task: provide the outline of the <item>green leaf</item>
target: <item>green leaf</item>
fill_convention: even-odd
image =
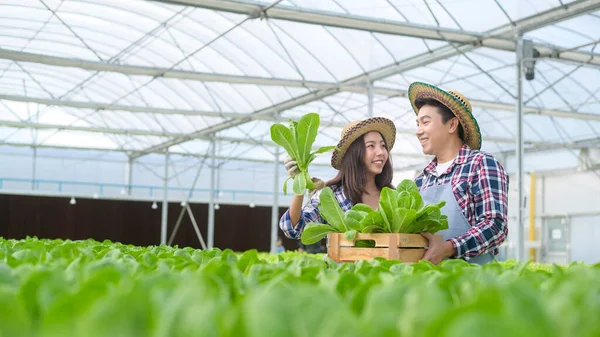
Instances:
[[[384,187],[381,191],[380,195],[379,208],[381,213],[387,230],[384,232],[390,232],[394,226],[394,219],[396,216],[394,210],[396,208],[397,202],[396,192],[390,188]]]
[[[382,227],[379,225],[366,225],[368,226],[364,226],[361,231],[363,233],[378,233],[382,232]]]
[[[392,219],[387,217],[386,213],[380,206],[379,214],[381,215],[382,219],[382,232],[385,233],[391,233],[392,224],[391,223]]]
[[[398,195],[398,200],[397,204],[399,208],[408,208],[410,209],[413,203],[413,198],[406,192],[402,192],[402,193]]]
[[[358,233],[358,231],[354,230],[349,230],[344,233],[344,236],[347,240],[354,241]]]
[[[419,210],[424,206],[424,203],[421,194],[417,191],[409,191],[412,201],[410,208],[418,211]]]
[[[317,135],[320,122],[320,116],[316,113],[309,113],[304,115],[299,119],[297,129],[297,137],[298,151],[299,157],[303,165],[306,167],[309,165],[308,160],[311,153],[312,145],[315,140]]]
[[[375,247],[375,242],[372,240],[358,240],[356,241],[355,242],[355,247],[371,248]]]
[[[275,283],[269,287],[260,288],[248,294],[242,303],[244,312],[242,316],[246,337],[269,336],[312,336],[316,337],[335,336],[346,336],[351,337],[360,336],[358,329],[358,321],[351,312],[346,301],[339,295],[333,291],[314,286],[313,284],[296,283],[287,282]],[[308,311],[299,316],[299,308],[304,308]],[[286,300],[290,295],[290,289],[293,289],[293,300]],[[335,318],[329,318],[331,313],[335,313]],[[293,321],[289,317],[294,317]],[[293,284],[293,288],[289,287]]]
[[[427,215],[441,214],[440,209],[444,206],[446,202],[444,201],[439,201],[441,202],[426,205],[417,212],[417,219],[420,219],[422,216]]]
[[[272,141],[281,146],[285,149],[289,156],[298,161],[298,156],[297,147],[295,142],[291,131],[282,124],[275,124],[271,126],[270,131]]]
[[[300,173],[305,175],[306,187],[306,189],[312,190],[316,187],[315,186],[308,172],[303,172],[305,173]]]
[[[293,190],[294,194],[298,195],[302,195],[305,193],[306,187],[306,180],[305,175],[301,173],[295,176],[293,186]]]
[[[380,212],[372,212],[366,215],[362,220],[360,224],[362,229],[363,230],[360,231],[365,232],[365,228],[369,226],[376,226],[383,230],[384,222],[384,220]]]
[[[328,233],[332,233],[336,232],[335,228],[329,225],[325,224],[311,223],[307,223],[301,235],[301,242],[306,245],[313,244],[320,241],[326,237]]]
[[[361,231],[361,221],[366,217],[367,213],[352,209],[347,212],[346,212],[344,220],[345,220],[347,227],[354,230]]]
[[[405,179],[401,181],[401,183],[397,186],[396,190],[399,192],[404,191],[409,192],[414,191],[418,192],[419,191],[417,186],[415,182],[413,180],[407,179]]]
[[[372,213],[376,211],[366,204],[363,203],[359,203],[352,206],[351,210],[359,211],[367,213]]]
[[[344,232],[348,230],[348,228],[344,220],[344,214],[331,188],[326,186],[320,193],[319,199],[320,201],[319,207],[319,211],[324,220],[325,220],[339,232]]]
[[[321,147],[315,151],[311,153],[311,155],[315,155],[325,153],[333,150],[336,149],[336,146],[325,146]]]
[[[396,215],[399,220],[399,224],[396,224],[397,227],[395,227],[393,232],[396,233],[401,233],[405,232],[402,229],[408,228],[415,220],[417,212],[417,211],[413,209],[399,208],[394,211],[397,213]]]
[[[240,256],[239,256],[238,260],[236,263],[236,267],[242,272],[246,274],[247,274],[252,266],[260,261],[258,257],[258,253],[256,249],[251,249],[246,251]]]
[[[292,179],[292,177],[289,177],[284,181],[283,186],[283,191],[284,195],[287,195],[287,184],[290,179]]]
[[[441,222],[439,220],[429,218],[431,219],[418,220],[415,225],[411,232],[411,233],[415,233],[426,232],[434,233],[440,230],[443,226]]]

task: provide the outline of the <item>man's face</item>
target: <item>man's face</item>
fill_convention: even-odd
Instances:
[[[417,117],[417,130],[416,134],[421,144],[424,154],[436,156],[439,152],[450,144],[450,139],[452,135],[453,126],[458,121],[449,120],[444,125],[442,116],[439,111],[440,108],[432,105],[424,105],[419,110]]]

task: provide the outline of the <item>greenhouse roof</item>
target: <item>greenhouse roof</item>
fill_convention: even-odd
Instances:
[[[274,148],[269,135],[269,126],[309,112],[319,112],[323,124],[316,145],[334,145],[345,123],[372,115],[389,117],[395,121],[399,137],[392,153],[396,169],[422,164],[425,158],[415,137],[415,117],[406,96],[408,85],[417,80],[460,91],[471,101],[483,134],[483,149],[497,154],[516,151],[517,53],[519,36],[532,42],[539,55],[535,63],[535,78],[523,81],[524,143],[530,149],[582,148],[600,143],[600,52],[595,49],[600,40],[600,1],[523,0],[381,1],[348,0],[248,1],[210,0],[146,1],[89,0],[0,0],[0,145],[92,149],[124,152],[132,158],[163,152],[197,155],[207,154],[212,138],[220,142],[223,153],[241,159],[273,161]],[[327,164],[329,157],[317,158],[318,163]]]

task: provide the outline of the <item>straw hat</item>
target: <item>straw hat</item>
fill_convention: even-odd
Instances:
[[[482,139],[480,129],[478,124],[472,113],[472,106],[468,99],[459,92],[454,90],[444,90],[429,84],[421,82],[414,82],[409,87],[408,92],[408,96],[414,111],[418,114],[418,110],[414,103],[418,99],[433,99],[445,105],[458,119],[464,131],[464,141],[471,149],[478,150],[481,148]]]
[[[331,163],[332,167],[338,170],[340,169],[342,160],[350,145],[361,136],[372,131],[377,131],[381,133],[386,143],[389,151],[391,150],[394,144],[396,135],[396,129],[392,120],[382,117],[373,117],[360,121],[355,121],[350,123],[343,128],[341,135],[341,139],[337,145],[337,149],[332,153]]]

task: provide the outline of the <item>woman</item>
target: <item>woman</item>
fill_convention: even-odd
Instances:
[[[365,120],[352,122],[344,127],[337,148],[332,155],[331,163],[333,168],[339,170],[338,174],[324,185],[331,187],[340,206],[344,212],[350,210],[354,204],[363,203],[374,209],[378,207],[380,192],[383,187],[394,188],[391,184],[393,171],[389,153],[395,143],[396,129],[392,120],[381,117],[373,117]],[[299,239],[306,224],[311,222],[326,223],[320,215],[318,207],[320,191],[316,191],[312,196],[307,204],[303,206],[304,195],[293,195],[290,207],[283,215],[280,220],[279,226],[288,238]],[[296,164],[289,156],[284,163],[287,171],[292,176],[298,173]]]

